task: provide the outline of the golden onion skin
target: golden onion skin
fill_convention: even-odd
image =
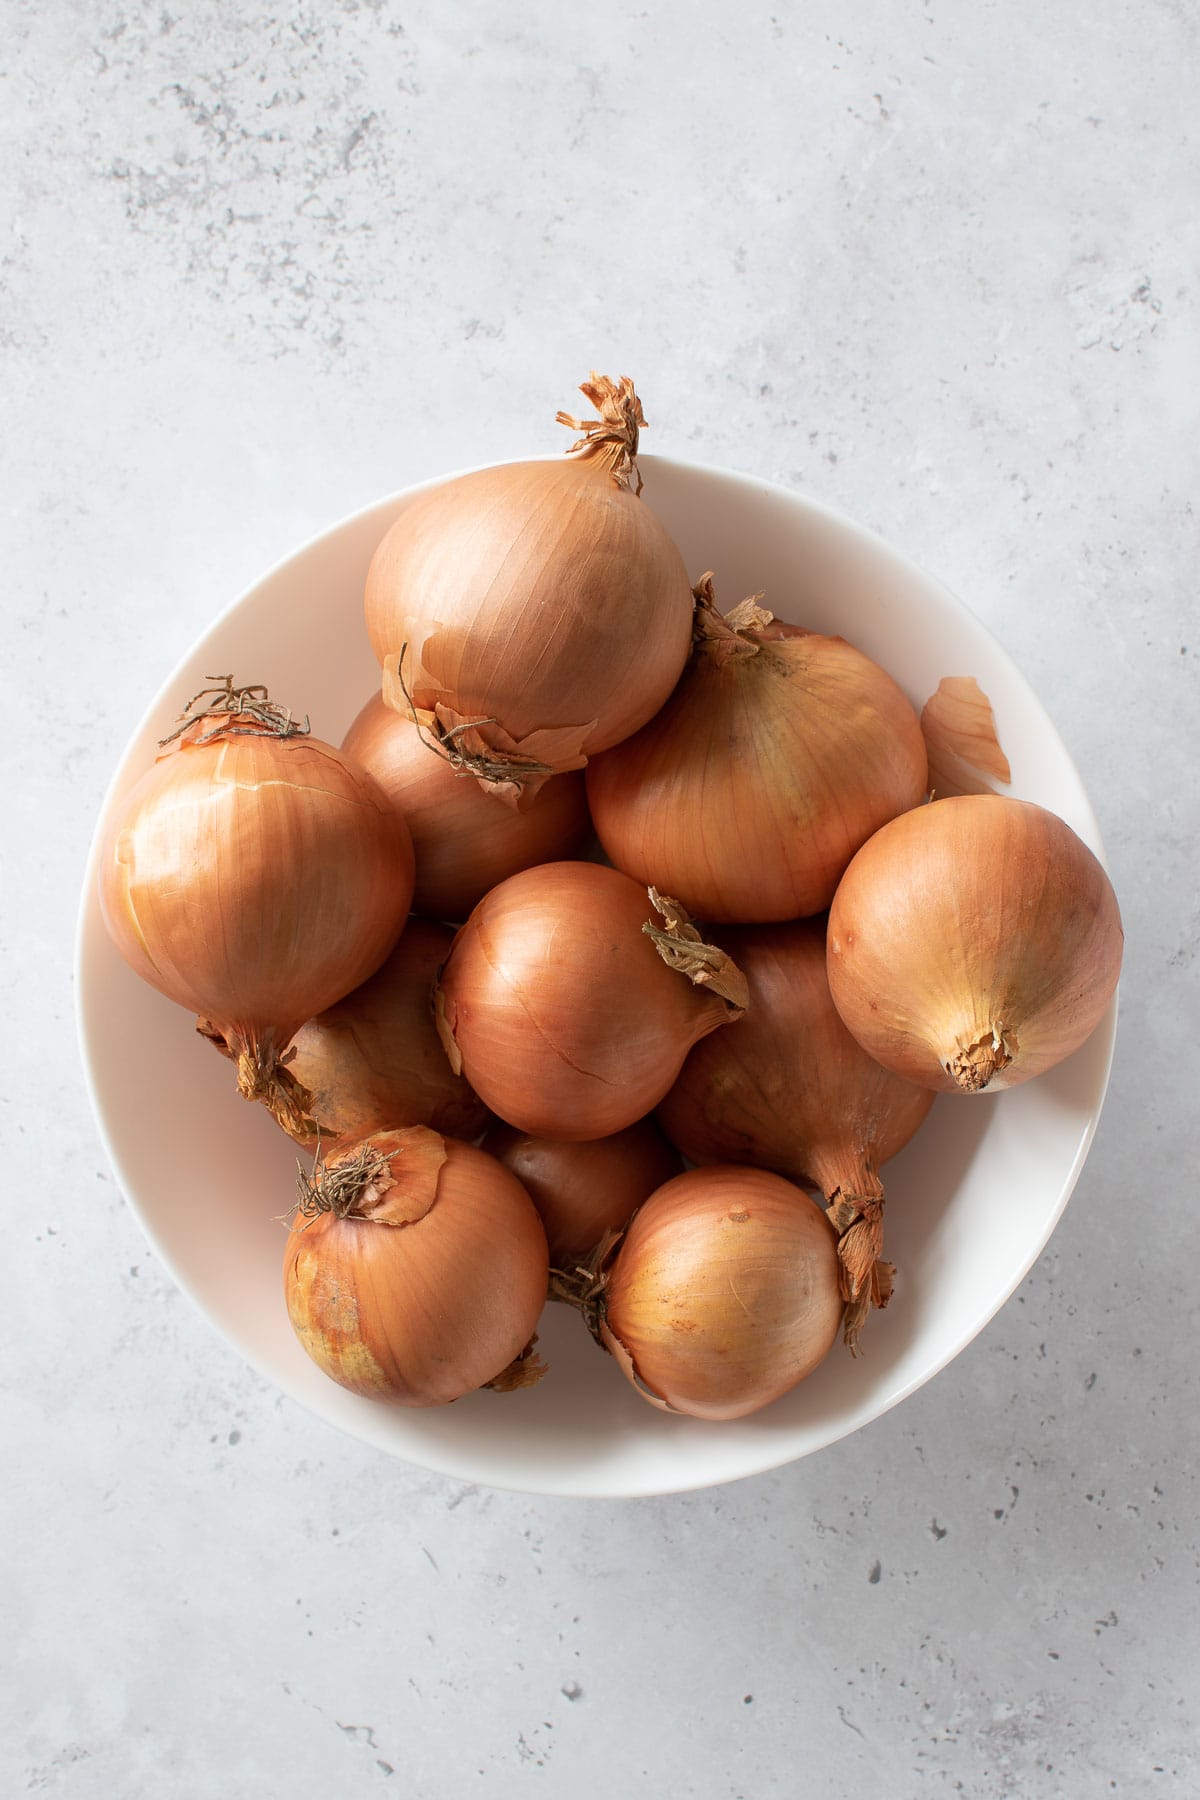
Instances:
[[[836,1341],[843,1311],[835,1231],[814,1203],[784,1178],[761,1170],[720,1166],[689,1170],[658,1189],[634,1217],[609,1274],[603,1304],[601,1335],[635,1388],[664,1409],[707,1420],[731,1420],[752,1414],[789,1391],[817,1367]]]
[[[838,1190],[859,1195],[879,1192],[878,1169],[907,1144],[930,1110],[934,1097],[926,1088],[900,1078],[868,1056],[842,1023],[828,988],[824,920],[807,920],[794,923],[725,928],[716,937],[745,975],[751,992],[747,1013],[734,1032],[717,1033],[697,1044],[656,1115],[670,1139],[693,1163],[736,1162],[774,1170],[798,1182],[815,1184],[828,1199]]]
[[[460,924],[488,890],[510,875],[538,863],[573,856],[592,836],[582,775],[568,772],[548,780],[521,811],[508,806],[458,771],[424,739],[412,720],[388,707],[381,696],[374,696],[360,711],[343,741],[343,749],[373,775],[398,811],[412,836],[416,865],[412,910],[426,917]]]
[[[347,996],[303,1025],[292,1040],[288,1069],[310,1096],[309,1126],[288,1132],[308,1148],[314,1144],[317,1126],[324,1145],[386,1129],[422,1124],[456,1138],[471,1140],[487,1129],[492,1116],[464,1079],[452,1073],[434,1025],[432,989],[454,937],[450,927],[411,917],[397,945],[376,972]]]
[[[133,788],[116,814],[100,859],[100,902],[108,932],[131,967],[167,997],[240,1037],[270,1029],[281,1049],[304,1020],[338,1000],[376,969],[400,934],[408,913],[415,868],[407,829],[371,777],[338,750],[310,736],[283,737],[247,730],[199,744],[186,735],[164,752]]]
[[[683,1169],[680,1157],[650,1119],[643,1119],[619,1132],[601,1139],[568,1142],[537,1137],[503,1124],[494,1125],[483,1141],[483,1148],[503,1162],[520,1179],[537,1208],[547,1234],[552,1265],[567,1273],[586,1261],[607,1233],[620,1232],[648,1195]]]
[[[665,964],[642,928],[655,914],[645,889],[619,872],[597,864],[564,862],[528,869],[492,889],[459,932],[439,983],[439,1007],[463,1073],[485,1104],[504,1121],[535,1136],[571,1140],[595,1139],[620,1131],[648,1113],[669,1090],[691,1045],[732,1017],[726,1002]]]
[[[516,741],[546,728],[581,728],[580,749],[586,756],[620,741],[648,720],[666,700],[683,667],[691,638],[692,594],[682,558],[665,527],[642,498],[599,463],[572,457],[501,465],[465,475],[415,497],[385,535],[370,564],[364,596],[368,635],[381,664],[408,645],[418,650],[429,684],[414,696],[424,706],[436,691],[465,717],[492,720]]]
[[[302,1347],[327,1375],[351,1392],[408,1408],[446,1404],[498,1378],[530,1345],[545,1300],[548,1271],[547,1242],[535,1208],[516,1177],[482,1150],[445,1138],[446,1159],[428,1191],[419,1195],[411,1222],[394,1224],[328,1212],[293,1222],[284,1257],[284,1288],[289,1317]],[[327,1170],[354,1156],[364,1144],[386,1151],[403,1145],[411,1133],[378,1133],[347,1147],[326,1162]]]
[[[1003,1091],[1050,1069],[1084,1042],[1105,1014],[1119,977],[1124,939],[1116,896],[1101,863],[1063,820],[1037,804],[992,794],[947,797],[889,822],[853,859],[833,899],[827,941],[830,988],[841,1018],[865,1050],[888,1069],[934,1090],[969,1093]]]
[[[586,772],[589,806],[603,848],[616,867],[671,894],[697,917],[716,924],[784,921],[815,914],[828,906],[839,878],[855,851],[884,822],[923,799],[928,763],[918,717],[901,689],[883,670],[844,640],[775,625],[762,633],[741,632],[744,654],[722,655],[723,644],[701,640],[668,702],[640,732],[589,763]]]

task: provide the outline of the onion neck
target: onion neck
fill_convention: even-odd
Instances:
[[[568,452],[581,460],[596,460],[617,484],[640,495],[643,484],[636,462],[640,431],[647,424],[640,400],[629,377],[622,377],[615,381],[593,371],[589,381],[581,384],[579,390],[595,407],[599,415],[596,419],[581,419],[560,410],[555,421],[583,434]]]
[[[760,648],[753,635],[772,625],[773,615],[760,606],[761,594],[750,596],[724,616],[717,610],[713,572],[709,571],[703,575],[693,589],[695,608],[693,616],[693,657],[719,667],[731,661],[758,656]]]
[[[233,1026],[221,1027],[209,1019],[197,1018],[196,1030],[236,1065],[238,1090],[245,1099],[265,1105],[282,1129],[297,1142],[319,1142],[322,1129],[313,1114],[315,1103],[313,1094],[291,1072],[287,1065],[295,1055],[295,1049],[281,1053],[278,1047],[278,1034],[270,1029],[262,1033]]]
[[[844,1304],[842,1324],[844,1342],[854,1356],[858,1353],[859,1339],[872,1307],[882,1309],[891,1297],[895,1266],[882,1259],[884,1192],[880,1178],[866,1157],[852,1154],[829,1167],[813,1170],[826,1200],[825,1213],[838,1235],[839,1283]]]
[[[652,885],[647,891],[650,900],[662,919],[662,925],[647,920],[641,929],[650,938],[663,962],[674,971],[686,977],[717,1008],[708,1007],[701,1013],[694,1042],[722,1024],[741,1017],[750,1001],[746,978],[726,951],[705,941],[684,907],[672,898],[661,894]]]

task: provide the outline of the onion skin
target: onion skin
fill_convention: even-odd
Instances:
[[[602,1303],[601,1337],[639,1392],[664,1409],[708,1420],[734,1419],[756,1412],[791,1389],[815,1369],[836,1341],[842,1310],[835,1232],[816,1206],[785,1179],[764,1171],[721,1166],[690,1170],[658,1189],[635,1215],[608,1275]]]
[[[373,775],[403,818],[412,838],[416,862],[413,911],[431,918],[460,923],[493,885],[528,866],[574,855],[592,836],[582,776],[574,772],[550,778],[520,811],[503,805],[470,777],[459,774],[423,738],[412,720],[393,710],[377,694],[363,707],[344,738],[343,749]]]
[[[668,1091],[693,1043],[734,1016],[730,1004],[665,965],[643,928],[654,914],[645,890],[617,871],[596,864],[565,862],[542,865],[508,878],[485,897],[459,932],[439,983],[444,1042],[481,1098],[504,1121],[535,1136],[576,1141],[610,1136],[646,1115]]]
[[[609,1137],[590,1141],[564,1142],[535,1137],[503,1124],[494,1125],[482,1145],[518,1177],[537,1209],[546,1231],[552,1268],[568,1271],[587,1261],[607,1233],[620,1233],[649,1194],[683,1169],[680,1157],[650,1120],[643,1120]]]
[[[326,1169],[335,1170],[366,1148],[392,1157],[391,1168],[400,1188],[383,1197],[408,1223],[327,1213],[295,1219],[284,1257],[284,1288],[289,1317],[303,1348],[333,1381],[368,1398],[416,1408],[446,1404],[501,1377],[529,1346],[545,1299],[548,1264],[544,1233],[532,1203],[515,1177],[477,1148],[418,1129],[374,1134],[330,1158]],[[444,1162],[431,1168],[425,1153],[430,1139],[444,1147]],[[406,1174],[406,1157],[417,1164],[413,1176]]]
[[[880,1262],[883,1244],[881,1166],[907,1144],[934,1105],[933,1093],[881,1067],[852,1037],[835,1009],[827,980],[824,920],[723,929],[718,939],[745,974],[751,996],[746,1015],[734,1028],[697,1043],[656,1115],[670,1139],[693,1163],[744,1163],[775,1170],[799,1184],[819,1188],[839,1237],[846,1343],[854,1351],[870,1305],[884,1306],[891,1292],[892,1268]]]
[[[363,985],[301,1027],[293,1040],[288,1070],[310,1095],[309,1118],[288,1133],[299,1143],[310,1147],[319,1135],[323,1146],[391,1128],[424,1125],[452,1137],[471,1140],[486,1130],[492,1116],[464,1079],[449,1068],[434,1022],[432,1000],[434,983],[454,937],[449,927],[413,917],[389,957]]]
[[[418,707],[446,703],[463,717],[490,720],[516,743],[543,729],[568,730],[555,768],[580,767],[586,756],[622,740],[654,714],[671,691],[688,654],[692,604],[689,580],[677,547],[648,505],[600,463],[577,458],[505,464],[466,475],[416,497],[385,535],[370,565],[364,597],[367,631],[380,663],[396,658],[407,644],[408,689]]]
[[[755,606],[758,621],[728,629],[709,601],[711,581],[698,586],[696,643],[686,669],[668,702],[639,733],[589,763],[586,774],[589,805],[602,846],[614,865],[641,881],[653,881],[705,921],[737,923],[788,920],[825,910],[850,857],[880,825],[923,799],[927,775],[926,749],[916,713],[892,677],[845,641],[784,626]]]
[[[215,732],[206,718],[170,743],[125,799],[112,825],[100,859],[99,901],[110,936],[131,967],[161,993],[206,1020],[208,1035],[221,1038],[236,1062],[242,1093],[288,1108],[276,1082],[279,1054],[302,1023],[359,985],[380,964],[402,929],[409,909],[414,873],[411,841],[402,821],[370,776],[332,746],[305,734],[285,737],[256,729],[254,719],[235,714]]]
[[[848,1028],[867,1052],[884,1066],[933,1090],[970,1093],[1008,1089],[1051,1068],[1083,1043],[1104,1014],[1118,982],[1123,945],[1119,908],[1110,881],[1098,860],[1061,818],[1032,803],[994,795],[949,796],[891,822],[862,848],[844,875],[830,910],[827,966],[833,999]]]

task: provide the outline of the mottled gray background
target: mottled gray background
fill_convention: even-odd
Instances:
[[[480,0],[230,6],[3,0],[0,123],[5,766],[4,1079],[3,1708],[0,1787],[62,1797],[635,1793],[731,1800],[769,1795],[1197,1795],[1196,985],[1197,171],[1194,96],[1200,25],[1192,0],[891,4],[486,5]],[[962,595],[1019,660],[1055,716],[1094,796],[1127,922],[1128,948],[1114,1084],[1091,1157],[1065,1219],[1020,1292],[951,1368],[871,1429],[795,1467],[710,1493],[625,1504],[535,1501],[433,1478],[338,1437],[252,1376],[165,1278],[114,1186],[89,1115],[73,1040],[70,943],[87,840],[109,771],[146,699],[211,616],[277,556],[338,516],[416,477],[558,443],[551,417],[590,366],[638,376],[659,448],[783,479],[872,524]]]

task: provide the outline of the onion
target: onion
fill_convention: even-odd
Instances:
[[[702,1041],[692,1050],[675,1085],[657,1110],[659,1122],[684,1155],[696,1162],[738,1162],[769,1168],[820,1190],[839,1238],[845,1340],[853,1351],[870,1305],[885,1305],[891,1290],[892,1266],[881,1262],[883,1197],[878,1168],[906,1144],[927,1115],[935,1097],[929,1091],[886,1070],[866,1054],[844,1026],[834,1006],[827,981],[824,921],[725,930],[719,940],[746,975],[750,998],[746,1016],[735,1029]]]
[[[686,1171],[655,1192],[635,1216],[607,1276],[600,1301],[600,1337],[645,1398],[665,1409],[713,1421],[750,1415],[791,1389],[823,1360],[836,1339],[842,1309],[835,1232],[816,1207],[785,1179],[762,1170],[722,1166]]]
[[[502,796],[514,801],[556,772],[581,768],[590,754],[620,741],[649,719],[670,693],[687,656],[692,605],[685,567],[670,534],[642,500],[635,458],[644,415],[631,383],[595,376],[581,389],[602,414],[590,424],[558,415],[584,434],[567,460],[519,462],[477,471],[420,494],[382,539],[370,566],[364,595],[368,633],[384,672],[384,695],[400,712],[412,708],[430,739]]]
[[[619,1234],[648,1195],[682,1169],[680,1158],[650,1120],[642,1120],[615,1134],[598,1140],[566,1142],[536,1137],[502,1124],[493,1126],[483,1141],[483,1148],[503,1162],[520,1180],[536,1206],[546,1231],[552,1268],[568,1272],[588,1259],[607,1234]]]
[[[485,897],[459,932],[442,975],[436,1000],[448,1054],[488,1106],[509,1124],[536,1136],[580,1141],[607,1136],[645,1116],[669,1089],[694,1041],[740,1014],[745,985],[727,957],[701,940],[675,903],[650,893],[666,922],[665,929],[651,925],[646,890],[616,870],[590,863],[561,862],[539,866],[508,878]]]
[[[941,799],[891,822],[860,850],[841,881],[831,910],[827,937],[831,993],[844,1022],[870,1055],[886,1067],[932,1089],[968,1093],[1007,1089],[1052,1067],[1084,1042],[1107,1009],[1119,976],[1124,938],[1115,894],[1101,863],[1061,819],[1038,805],[992,794]]]
[[[697,586],[693,652],[686,670],[667,704],[637,735],[588,764],[587,789],[592,816],[604,850],[615,865],[641,881],[653,880],[706,920],[738,923],[793,919],[827,908],[838,879],[857,848],[884,822],[920,801],[926,789],[926,752],[917,714],[891,677],[845,641],[780,624],[752,598],[722,618],[714,606],[710,574]]]
[[[464,1080],[449,1068],[434,1022],[432,1000],[434,983],[454,936],[448,926],[411,918],[397,946],[373,976],[347,996],[306,1023],[294,1037],[288,1071],[310,1095],[307,1120],[289,1132],[299,1142],[310,1145],[317,1134],[325,1144],[389,1128],[423,1124],[456,1138],[473,1139],[485,1130],[492,1116]]]
[[[289,1235],[284,1264],[285,1297],[292,1325],[307,1354],[338,1384],[366,1397],[417,1407],[447,1403],[484,1385],[506,1388],[532,1384],[545,1370],[529,1352],[546,1291],[548,1263],[544,1233],[532,1202],[514,1176],[482,1151],[420,1127],[370,1135],[330,1157],[314,1183],[301,1177],[301,1205]]]
[[[533,864],[574,854],[592,836],[582,777],[578,772],[553,778],[518,811],[501,804],[474,780],[458,774],[446,759],[431,749],[413,721],[390,709],[377,694],[361,710],[343,741],[343,748],[376,778],[403,817],[412,837],[417,862],[413,909],[430,917],[461,922],[492,885]]]
[[[264,1101],[285,1127],[302,1125],[307,1098],[280,1058],[299,1025],[355,988],[378,966],[404,927],[413,886],[413,854],[406,828],[370,776],[267,699],[263,688],[237,688],[227,676],[219,687],[195,696],[154,764],[128,795],[114,818],[100,861],[100,903],[111,938],[132,968],[163,994],[201,1016],[200,1028],[235,1060],[241,1094]]]

